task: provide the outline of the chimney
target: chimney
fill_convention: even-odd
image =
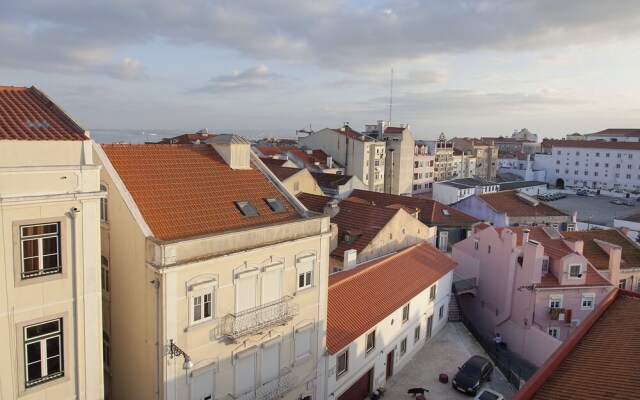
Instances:
[[[332,158],[331,156],[327,156],[326,160],[326,164],[327,168],[331,169],[332,167]]]
[[[313,154],[313,150],[311,149],[307,149],[305,150],[308,155],[312,155]]]
[[[340,208],[338,204],[338,200],[334,199],[330,201],[324,206],[323,213],[330,216],[330,218],[331,218],[335,217],[339,212]]]
[[[526,228],[523,231],[523,244],[526,243],[528,243],[529,239],[529,236],[530,230]]]
[[[618,286],[620,278],[621,257],[622,249],[620,246],[604,241],[597,239],[593,239],[596,244],[604,251],[608,254],[609,258],[608,266],[609,274],[609,280],[614,286]]]
[[[344,251],[343,261],[344,259],[343,270],[345,271],[351,269],[355,267],[357,263],[356,261],[357,257],[357,250],[353,249],[352,249]]]
[[[206,140],[205,143],[212,145],[216,152],[221,156],[231,169],[237,170],[250,169],[251,149],[250,151],[251,142],[241,136],[228,134],[221,134]]]

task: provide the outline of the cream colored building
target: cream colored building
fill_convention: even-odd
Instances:
[[[367,186],[370,191],[383,192],[385,175],[385,143],[351,129],[347,124],[338,129],[325,128],[308,136],[299,138],[299,145],[314,149],[322,150],[345,168],[345,174],[356,176]]]
[[[0,87],[0,198],[0,275],[0,346],[4,359],[0,364],[0,399],[103,399],[103,378],[102,351],[99,223],[100,213],[99,167],[93,163],[89,134],[69,117],[41,91],[33,87]]]
[[[270,170],[281,182],[288,191],[294,196],[301,192],[319,195],[323,195],[323,192],[309,170],[305,168],[294,168],[266,165]]]
[[[307,211],[250,152],[248,141],[233,135],[220,135],[201,145],[97,145],[94,150],[104,167],[102,177],[108,189],[108,223],[103,226],[103,242],[110,269],[110,318],[112,393],[113,399],[325,399],[323,370],[317,368],[325,349],[326,314],[330,233],[329,218]]]

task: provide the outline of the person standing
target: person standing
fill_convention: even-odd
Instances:
[[[499,333],[496,333],[495,338],[494,336],[495,347],[496,351],[499,351],[500,346],[502,342],[502,339]]]

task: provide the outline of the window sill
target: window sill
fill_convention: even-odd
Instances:
[[[215,322],[217,321],[217,318],[213,318],[208,320],[196,323],[194,323],[186,327],[184,331],[189,332],[197,330],[205,326],[210,326]]]
[[[308,353],[295,359],[293,365],[296,366],[305,362],[311,359],[312,353]]]

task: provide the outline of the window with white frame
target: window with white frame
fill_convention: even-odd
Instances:
[[[403,323],[409,320],[409,304],[407,304],[403,307],[402,312],[402,321]]]
[[[110,291],[109,261],[108,260],[105,256],[101,256],[101,287],[104,294],[108,295]]]
[[[558,327],[549,327],[548,330],[548,334],[553,337],[557,339],[559,338],[560,334],[560,328]]]
[[[58,273],[62,272],[61,259],[61,248],[60,223],[45,223],[47,224],[26,225],[20,226],[21,265],[22,269],[21,274],[23,279]]]
[[[103,223],[108,221],[108,210],[107,206],[108,204],[107,197],[104,197],[100,199],[100,219]],[[106,193],[108,191],[106,185],[101,184],[100,187],[100,191],[102,191]]]
[[[366,334],[366,348],[365,353],[369,353],[370,351],[374,350],[375,346],[375,341],[376,331],[374,330]]]
[[[439,320],[441,320],[444,316],[444,305],[442,305],[441,307],[440,305],[439,312]]]
[[[437,286],[435,283],[430,289],[429,300],[430,302],[434,301],[436,297]]]
[[[196,370],[191,373],[191,380],[190,384],[191,392],[190,400],[213,400],[215,395],[215,386],[216,364],[213,363]]]
[[[339,377],[345,374],[348,370],[348,356],[349,352],[348,349],[341,353],[337,356],[336,369],[336,376]]]
[[[420,333],[421,327],[419,324],[414,330],[414,343],[418,341],[420,338]]]
[[[548,257],[544,257],[542,261],[542,274],[544,275],[548,274],[549,270],[549,259]]]
[[[549,308],[560,308],[562,307],[563,297],[562,295],[552,295],[550,296],[549,297]]]
[[[627,280],[625,279],[620,279],[619,282],[619,288],[622,289],[626,289],[627,285]]]
[[[400,356],[402,356],[406,353],[407,349],[407,339],[406,337],[401,341],[400,346]]]
[[[581,305],[581,309],[584,310],[590,310],[594,309],[595,297],[595,293],[584,293],[582,294]]]
[[[309,288],[313,286],[313,273],[315,261],[315,255],[307,255],[298,259],[296,264],[297,276],[297,290],[303,290]]]
[[[295,359],[298,360],[306,357],[311,355],[312,345],[312,340],[313,323],[309,322],[295,329],[294,334],[294,345]]]
[[[27,388],[53,380],[64,376],[63,341],[63,323],[62,318],[28,326],[23,328],[24,341],[25,367],[25,385]]]
[[[581,265],[579,264],[575,265],[570,265],[569,268],[569,277],[572,278],[581,278],[582,276],[581,269]]]
[[[215,293],[217,285],[217,279],[208,279],[208,280],[189,285],[189,291],[188,296],[190,300],[190,325],[197,325],[212,320],[215,316]]]

